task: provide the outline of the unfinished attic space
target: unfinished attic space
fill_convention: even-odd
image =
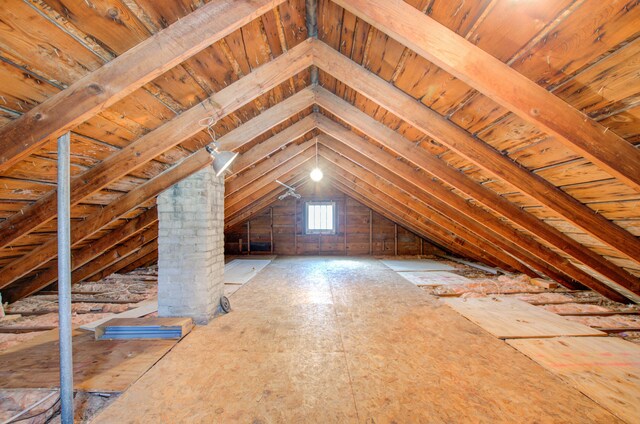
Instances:
[[[640,2],[627,0],[0,0],[0,423],[369,423],[640,423]]]

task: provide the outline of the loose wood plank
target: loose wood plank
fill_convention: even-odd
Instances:
[[[567,336],[605,336],[605,333],[581,324],[567,320],[553,313],[519,300],[502,297],[489,297],[485,298],[475,298],[459,299],[455,298],[443,299],[446,304],[467,318],[498,338],[505,339],[540,338]]]

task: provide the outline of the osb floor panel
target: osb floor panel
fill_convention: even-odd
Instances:
[[[381,260],[381,262],[393,270],[397,272],[431,271],[453,271],[455,268],[440,261],[435,261],[424,259],[395,259],[393,260]]]
[[[465,298],[443,299],[444,302],[458,312],[490,333],[501,339],[540,338],[566,336],[604,336],[608,334],[579,323],[575,322],[541,308],[520,300],[502,296],[480,298]]]
[[[450,272],[444,271],[414,272],[398,272],[398,274],[417,286],[430,286],[453,285],[473,283],[473,281],[462,276]]]
[[[568,380],[581,391],[630,423],[640,423],[640,346],[615,337],[578,338],[570,337],[547,339],[507,340],[508,343],[546,368]]]
[[[199,423],[341,423],[438,422],[509,423],[520,422],[557,423],[620,422],[604,409],[526,357],[484,331],[375,260],[332,258],[278,258],[234,294],[231,313],[193,331],[93,422],[100,423],[194,422]]]
[[[73,331],[73,344],[74,386],[76,390],[108,392],[120,392],[125,390],[176,344],[176,340],[157,340],[95,341],[93,332],[78,329]],[[59,346],[57,330],[52,331],[12,348],[0,355],[0,388],[52,388],[59,387]]]

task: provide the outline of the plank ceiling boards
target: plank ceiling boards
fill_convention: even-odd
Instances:
[[[212,1],[91,0],[5,0],[0,13],[0,121],[0,286],[11,301],[55,283],[55,227],[56,135],[71,130],[74,244],[76,280],[97,278],[103,273],[155,259],[156,223],[148,220],[158,192],[211,163],[203,147],[212,141],[198,120],[213,115],[217,121],[213,129],[221,144],[242,154],[226,180],[225,228],[229,231],[272,207],[283,190],[274,180],[307,185],[316,137],[327,180],[337,190],[440,250],[535,277],[546,276],[568,287],[589,287],[617,301],[640,295],[640,195],[639,187],[640,97],[640,9],[634,2],[553,0],[531,2],[415,0],[393,2],[353,0],[317,0],[317,39],[308,40],[305,0]],[[348,234],[330,246],[342,254],[350,247]],[[318,86],[311,85],[311,66],[319,68]],[[367,253],[365,235],[352,248]],[[379,251],[394,254],[383,240]]]

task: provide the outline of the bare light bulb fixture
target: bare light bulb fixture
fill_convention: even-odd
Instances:
[[[316,149],[316,167],[312,170],[310,174],[310,178],[315,182],[317,182],[321,181],[323,177],[323,173],[321,169],[319,168],[318,163],[318,149],[317,136],[315,141],[316,141],[315,145]]]
[[[213,157],[213,168],[216,176],[220,176],[229,168],[232,163],[239,155],[237,152],[225,151],[220,151],[219,148],[220,148],[219,144],[216,140],[215,133],[213,130],[213,126],[216,122],[213,117],[209,117],[200,121],[200,125],[205,127],[212,140],[211,144],[205,147],[206,151]]]

